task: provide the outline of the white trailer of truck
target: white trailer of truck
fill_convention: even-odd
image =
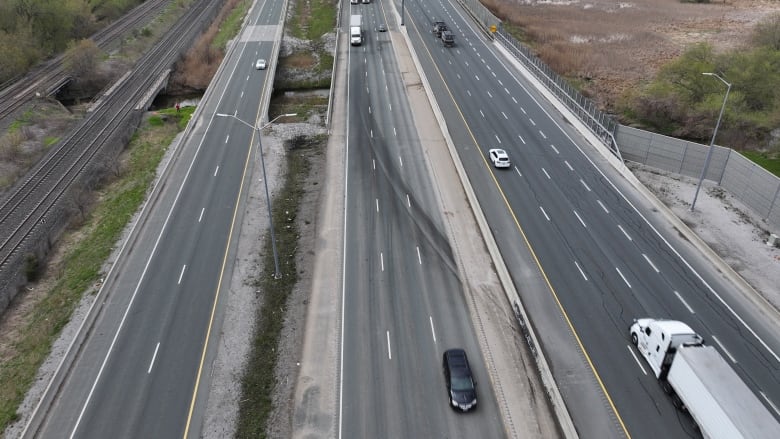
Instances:
[[[362,24],[362,15],[351,15],[350,20],[350,42],[353,46],[362,44],[363,35]]]
[[[675,406],[690,413],[705,439],[760,439],[780,438],[780,424],[723,358],[714,347],[704,345],[703,339],[687,325],[681,322],[668,320],[637,319],[630,328],[631,339],[650,366],[665,391],[671,395]]]

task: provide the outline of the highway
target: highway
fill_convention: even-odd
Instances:
[[[374,31],[380,23],[387,23],[391,33],[398,29],[384,3],[375,1],[369,4],[353,5],[344,14],[362,14],[365,31],[365,44],[350,48],[348,62],[348,133],[346,177],[346,209],[343,295],[344,309],[341,399],[339,437],[504,437],[503,427],[462,291],[457,269],[422,149],[388,33]],[[470,414],[458,414],[449,407],[441,366],[444,349],[462,346],[469,355],[478,385],[478,409]]]
[[[775,415],[780,401],[778,342],[775,328],[763,318],[761,306],[740,298],[732,285],[689,246],[621,176],[611,168],[507,60],[466,19],[459,8],[445,1],[427,2],[405,2],[407,31],[444,117],[455,145],[520,293],[552,363],[553,370],[581,437],[695,437],[699,434],[689,418],[677,412],[628,340],[627,328],[634,318],[649,316],[678,319],[687,322],[717,348]],[[446,49],[429,31],[434,17],[445,21],[455,34],[456,47]],[[502,172],[491,168],[486,150],[496,147],[506,149],[515,166]],[[581,352],[575,366],[570,348]]]
[[[253,130],[230,118],[214,118],[216,112],[232,114],[251,123],[260,116],[271,70],[255,70],[254,65],[258,58],[271,59],[278,40],[277,32],[283,11],[281,2],[263,2],[251,10],[251,24],[230,54],[213,88],[217,93],[211,101],[204,98],[204,107],[191,135],[179,148],[178,157],[152,203],[155,210],[139,225],[133,243],[105,287],[102,307],[74,364],[62,373],[67,375],[57,393],[57,397],[44,422],[37,431],[28,430],[27,434],[42,437],[110,437],[114,438],[165,437],[199,437],[203,410],[208,390],[209,369],[215,349],[212,328],[221,325],[223,279],[229,279],[236,242],[235,226],[241,223],[247,183],[251,176],[251,158],[258,141]]]

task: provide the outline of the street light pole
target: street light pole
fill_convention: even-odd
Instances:
[[[716,77],[727,86],[727,89],[716,125],[712,136],[711,141],[705,160],[702,171],[695,193],[690,210],[693,211],[704,179],[711,160],[712,152],[713,154],[715,140],[722,117],[724,113],[726,103],[732,84],[723,79],[723,78],[715,73],[704,72],[703,75]]]
[[[261,162],[268,212],[269,224],[271,235],[272,246],[275,268],[274,278],[277,279],[281,278],[281,274],[280,269],[273,222],[272,213],[271,201],[268,189],[266,171],[262,146],[260,139],[260,131],[264,128],[272,124],[273,122],[282,117],[290,117],[297,116],[297,113],[283,114],[278,116],[259,128],[255,125],[249,123],[239,118],[234,114],[216,113],[216,116],[223,117],[228,117],[232,118],[256,131],[257,131],[259,150],[261,158]]]

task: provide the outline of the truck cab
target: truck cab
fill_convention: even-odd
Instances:
[[[670,366],[677,348],[683,345],[688,346],[698,346],[703,344],[703,339],[684,323],[678,321],[643,318],[644,319],[636,319],[630,328],[630,333],[632,342],[650,366],[657,378],[664,378]]]

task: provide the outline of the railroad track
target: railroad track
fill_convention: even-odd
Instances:
[[[0,119],[8,117],[30,100],[36,97],[53,95],[71,79],[65,68],[66,55],[62,54],[43,63],[21,78],[9,84],[0,91]],[[100,49],[105,49],[117,42],[129,31],[145,24],[158,15],[172,0],[147,0],[127,13],[120,19],[99,31],[90,37]]]
[[[41,231],[46,230],[47,217],[72,185],[79,179],[105,146],[117,135],[128,130],[128,122],[134,117],[140,118],[141,110],[135,109],[145,94],[159,80],[200,33],[203,24],[210,23],[223,1],[196,0],[186,13],[170,28],[159,42],[139,60],[131,73],[125,76],[77,127],[34,167],[0,204],[0,273],[9,268],[12,261],[19,261],[24,249],[29,247],[35,239],[45,236]],[[130,133],[135,130],[132,125]]]

